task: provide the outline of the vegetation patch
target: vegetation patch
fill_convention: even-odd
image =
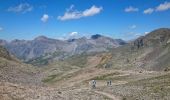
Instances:
[[[133,93],[131,97],[135,98],[135,96],[140,95],[141,99],[143,97],[150,97],[150,99],[154,99],[153,96],[154,98],[156,94],[157,98],[162,98],[161,100],[163,100],[163,98],[166,98],[168,96],[170,96],[170,89],[167,87],[170,87],[170,75],[168,72],[168,74],[156,77],[155,77],[144,79],[137,81],[132,81],[128,83],[123,85],[123,87],[129,87],[129,92],[131,89],[132,88],[137,87],[137,90],[141,92],[139,92],[141,94],[138,94],[138,92],[137,91],[134,95]]]
[[[82,68],[86,66],[87,60],[88,55],[86,54],[82,54],[78,55],[74,55],[70,57],[67,59],[66,59],[68,63],[72,65],[73,66],[77,66]]]
[[[43,80],[41,81],[45,83],[53,81],[58,75],[56,74],[52,75],[51,75],[46,78]]]

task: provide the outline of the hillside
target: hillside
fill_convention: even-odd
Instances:
[[[52,59],[61,54],[56,52],[52,53],[39,57],[31,62],[32,65],[25,64],[18,60],[13,60],[15,57],[10,54],[5,48],[1,47],[0,60],[0,99],[9,100],[17,99],[26,100],[80,100],[146,100],[169,100],[170,96],[169,86],[170,80],[170,65],[169,61],[170,55],[170,46],[169,39],[170,29],[158,29],[129,43],[119,47],[111,49],[107,52],[100,52],[82,53],[69,56],[67,58],[58,60]],[[99,42],[101,38],[102,39],[100,35],[95,35],[91,37],[92,39]],[[85,39],[81,39],[75,40],[69,40],[69,42],[73,42],[78,41],[77,43],[84,43]],[[92,87],[92,80],[96,80],[96,87],[94,90]],[[107,86],[107,82],[110,79],[112,83],[111,86]],[[44,41],[44,37],[38,38]],[[40,65],[38,67],[33,65]],[[49,63],[44,63],[47,61]]]
[[[54,88],[46,84],[45,78],[48,77],[49,74],[52,74],[50,66],[46,69],[47,68],[41,68],[41,69],[34,66],[28,65],[14,60],[10,60],[12,59],[12,57],[8,52],[7,50],[2,47],[0,47],[0,94],[0,100],[57,100],[68,100],[72,99],[77,100],[82,99],[86,100],[89,99],[97,100],[95,99],[102,99],[108,98],[104,95],[101,95],[92,91],[88,89],[76,90],[71,89],[73,88],[63,89],[62,90],[63,87]],[[68,65],[68,69],[63,69],[63,68],[59,67],[60,65],[56,67],[60,69],[52,70],[58,73],[57,71],[61,71],[63,70],[64,74],[67,70],[67,72],[71,72],[72,69],[69,68],[71,67],[74,69],[79,69],[79,68],[72,66]],[[63,67],[63,63],[61,63],[61,67],[62,65]],[[59,63],[58,61],[57,66]]]
[[[38,78],[39,75],[38,74],[39,70],[37,68],[30,65],[25,64],[21,62],[9,54],[7,50],[2,47],[0,47],[0,79],[1,81],[5,81],[13,83],[17,83],[30,84],[37,84],[41,82]]]
[[[11,58],[10,54],[9,53],[4,47],[0,46],[0,57],[5,58],[10,60]]]
[[[170,29],[166,28],[163,28],[155,30],[143,37],[139,38],[135,41],[133,46],[132,47],[134,50],[135,51],[139,53],[140,52],[144,53],[142,54],[143,55],[138,57],[140,61],[142,61],[143,64],[140,66],[143,66],[145,68],[157,70],[163,70],[170,67],[169,59],[170,59]]]
[[[141,69],[150,70],[157,70],[162,71],[168,69],[169,69],[170,65],[169,61],[170,57],[170,42],[169,44],[170,36],[170,29],[169,29],[161,28],[163,29],[158,29],[151,32],[145,36],[140,37],[137,39],[123,46],[113,49],[112,50],[110,55],[111,57],[111,59],[105,61],[113,68],[120,69],[130,69],[143,70]],[[104,55],[104,58],[102,59],[107,59]],[[102,67],[101,64],[100,67]],[[104,65],[103,63],[102,65]]]

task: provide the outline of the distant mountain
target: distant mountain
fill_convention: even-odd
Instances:
[[[126,42],[120,39],[114,39],[97,34],[96,35],[92,35],[91,38],[88,39],[85,37],[80,38],[76,39],[62,40],[52,39],[44,36],[40,36],[36,38],[33,40],[17,40],[17,39],[10,42],[8,42],[4,40],[0,40],[0,45],[2,45],[6,48],[7,48],[10,53],[21,59],[25,61],[46,55],[50,55],[54,53],[56,55],[57,53],[56,60],[58,56],[60,58],[67,55],[72,55],[84,53],[99,52],[108,51],[109,49],[118,47],[125,44]]]
[[[92,34],[91,39],[97,39],[101,37],[103,37],[99,34],[95,34],[97,35],[93,35]]]

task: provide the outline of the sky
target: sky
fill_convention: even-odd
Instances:
[[[147,33],[159,28],[170,28],[170,0],[0,0],[0,39],[4,39],[10,41],[14,39],[20,39],[31,40],[38,36],[44,35],[50,38],[61,39],[66,39],[72,37],[78,38],[84,36],[88,37],[94,34],[99,34],[107,36],[114,38],[120,38],[125,40],[129,40],[134,39],[140,36],[147,34]]]

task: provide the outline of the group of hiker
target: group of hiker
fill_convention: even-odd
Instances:
[[[97,88],[96,87],[96,83],[97,84],[96,80],[92,80],[91,84],[93,89]],[[107,86],[111,86],[112,85],[112,81],[110,80],[107,81]]]

